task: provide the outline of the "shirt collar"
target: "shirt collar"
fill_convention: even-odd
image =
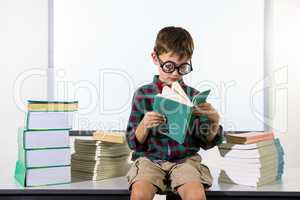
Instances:
[[[166,86],[171,86],[167,84],[159,79],[159,75],[154,75],[153,79],[153,83],[157,86],[159,94],[160,93],[161,93],[163,87]],[[184,84],[184,83],[183,79],[179,79],[181,80],[178,80],[178,82],[182,87]]]

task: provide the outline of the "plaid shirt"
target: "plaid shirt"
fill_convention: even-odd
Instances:
[[[222,142],[224,136],[222,126],[219,127],[218,133],[212,142],[208,143],[207,136],[209,133],[208,127],[210,123],[200,123],[200,117],[194,117],[188,130],[186,136],[184,143],[180,144],[163,134],[157,133],[158,129],[150,128],[149,133],[143,144],[138,141],[135,135],[135,132],[139,124],[143,118],[146,112],[153,111],[154,96],[161,93],[162,89],[165,84],[155,75],[152,83],[142,86],[135,91],[132,102],[132,107],[126,131],[126,138],[130,149],[133,149],[132,159],[133,161],[140,157],[144,156],[153,161],[158,160],[164,160],[176,162],[196,154],[201,149],[199,148],[208,149],[214,147]],[[188,86],[180,79],[179,83],[190,99],[191,99],[200,92],[195,89]]]

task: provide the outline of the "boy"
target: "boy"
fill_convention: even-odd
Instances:
[[[184,143],[180,144],[165,135],[161,134],[158,127],[162,124],[166,123],[165,117],[161,114],[153,111],[153,107],[154,96],[161,93],[163,86],[171,84],[177,80],[190,99],[200,91],[188,86],[183,82],[182,77],[192,71],[192,65],[191,60],[194,47],[192,38],[188,32],[184,29],[179,27],[166,27],[158,32],[155,44],[154,51],[151,55],[154,63],[158,68],[159,75],[154,76],[153,82],[138,88],[133,97],[132,108],[126,132],[126,136],[129,147],[133,150],[132,159],[134,162],[127,175],[130,191],[131,189],[131,199],[153,199],[155,193],[164,193],[168,185],[173,191],[178,193],[182,199],[206,199],[204,189],[210,187],[212,183],[212,178],[209,170],[205,165],[201,164],[201,157],[197,153],[201,148],[208,149],[222,142],[223,136],[222,128],[219,124],[219,116],[215,109],[208,103],[201,104],[196,106],[193,111],[194,118],[187,132]],[[209,120],[205,123],[200,122],[200,115],[206,115]]]

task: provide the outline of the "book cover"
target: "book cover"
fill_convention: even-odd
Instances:
[[[205,102],[209,94],[210,90],[205,91],[193,97],[192,102],[189,98],[185,93],[181,87],[178,82],[173,83],[171,88],[167,86],[164,87],[161,94],[156,95],[154,98],[153,110],[162,114],[166,117],[166,123],[155,128],[160,132],[166,135],[181,144],[184,142],[187,130],[188,130],[190,123],[193,118],[192,114],[194,105],[200,104]],[[202,120],[207,120],[207,116],[203,116]]]
[[[58,104],[78,104],[78,101],[77,100],[71,101],[65,101],[61,100],[63,101],[55,100],[28,100],[28,102],[27,100],[28,104],[51,104],[49,103]]]
[[[24,187],[29,187],[47,185],[53,185],[69,183],[71,182],[71,166],[50,167],[40,168],[26,168],[23,162],[17,159],[14,175],[15,178],[20,185]]]
[[[121,143],[119,144],[125,143],[125,133],[123,132],[117,132],[101,131],[97,131],[93,133],[93,139],[106,142],[117,143]]]
[[[272,140],[274,139],[274,133],[272,132],[247,132],[245,133],[227,133],[225,136],[226,140],[228,143],[239,144],[251,144],[256,143],[261,141]]]
[[[20,160],[24,164],[26,168],[39,167],[50,167],[59,166],[70,165],[71,159],[71,151],[69,147],[68,148],[64,148],[46,149],[42,149],[26,150],[22,148],[18,148],[18,160]]]
[[[28,111],[26,115],[25,122],[25,128],[28,130],[56,130],[67,129],[71,129],[73,124],[73,118],[74,112],[68,111],[45,111],[47,112],[39,111]]]
[[[23,148],[27,150],[34,149],[55,148],[59,148],[68,147],[70,146],[69,141],[69,129],[53,130],[27,130],[21,127],[18,130],[18,140],[19,144],[23,142]]]
[[[28,111],[77,111],[78,109],[78,101],[50,101],[44,100],[46,101],[40,100],[28,100],[28,102],[27,107]]]

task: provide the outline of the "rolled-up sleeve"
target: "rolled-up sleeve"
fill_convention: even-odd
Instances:
[[[143,144],[139,143],[139,142],[136,137],[135,132],[139,124],[143,118],[144,117],[145,107],[144,97],[143,93],[138,90],[133,95],[131,110],[127,126],[126,131],[126,138],[129,148],[135,151],[141,151],[143,148]]]

